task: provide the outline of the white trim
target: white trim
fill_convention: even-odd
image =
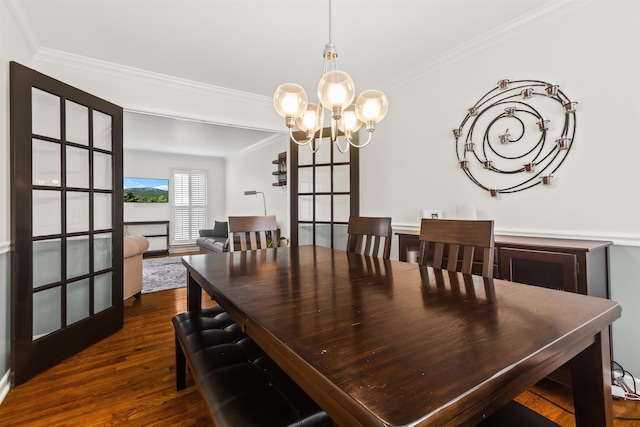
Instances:
[[[0,241],[0,254],[2,254],[10,251],[11,245],[9,241]]]
[[[26,11],[22,2],[6,0],[4,2],[12,15],[17,26],[24,39],[30,54],[32,57],[37,53],[41,46],[29,22]]]
[[[271,135],[255,143],[250,146],[243,149],[226,157],[227,158],[234,158],[245,155],[249,153],[257,150],[266,146],[267,146],[277,140],[282,138],[284,134],[274,134],[276,135]]]
[[[557,0],[549,3],[526,15],[522,16],[473,39],[459,45],[421,64],[395,76],[378,85],[382,90],[387,91],[433,73],[437,70],[461,60],[501,41],[511,38],[516,34],[537,25],[580,5],[584,5],[588,0]]]
[[[10,389],[10,377],[11,371],[9,368],[0,381],[0,404],[1,404],[8,393]]]
[[[98,73],[112,77],[130,79],[158,85],[173,89],[188,90],[200,94],[218,96],[224,99],[254,104],[262,106],[272,106],[272,98],[247,92],[227,88],[203,83],[127,66],[47,48],[40,48],[34,56],[34,60],[60,65],[67,66],[86,71]]]
[[[614,245],[640,247],[640,236],[629,234],[598,233],[583,231],[585,232],[563,232],[555,230],[541,230],[519,229],[506,229],[496,229],[495,234],[503,235],[532,237],[551,238],[568,239],[606,241],[612,241]],[[420,224],[394,223],[392,226],[394,232],[411,231],[420,231]]]

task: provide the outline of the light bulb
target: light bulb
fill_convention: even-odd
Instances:
[[[305,109],[302,113],[296,120],[296,126],[301,130],[305,132],[311,131],[314,133],[319,129],[318,110],[318,104],[308,104]]]
[[[291,83],[287,83],[279,86],[274,93],[274,106],[278,114],[285,118],[294,118],[300,116],[307,106],[308,100],[305,90],[299,85]]]
[[[355,111],[355,104],[353,103],[343,110],[341,119],[338,125],[338,127],[342,132],[347,133],[352,133],[356,131],[361,127],[363,123],[357,118]]]
[[[356,114],[359,120],[367,124],[380,122],[386,116],[388,109],[388,103],[385,95],[381,91],[375,90],[366,90],[359,95],[356,101]]]
[[[334,70],[326,73],[321,79],[318,85],[318,96],[323,107],[332,111],[338,109],[338,111],[347,107],[353,100],[355,96],[355,86],[353,81],[347,73],[338,70]]]

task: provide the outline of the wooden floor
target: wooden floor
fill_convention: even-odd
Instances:
[[[188,378],[187,389],[178,393],[175,389],[173,328],[170,319],[173,315],[186,309],[185,288],[142,295],[141,299],[125,301],[125,326],[119,332],[22,385],[10,390],[0,408],[0,426],[136,426],[208,426],[212,424],[192,379]],[[519,396],[517,400],[564,426],[575,426],[570,395],[567,389],[552,382],[542,382]],[[614,401],[614,415],[637,419],[633,421],[614,420],[614,426],[640,426],[640,402],[628,402]],[[203,297],[203,307],[212,305],[208,298]],[[546,398],[556,403],[549,403]]]

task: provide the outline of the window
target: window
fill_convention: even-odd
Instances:
[[[172,244],[190,243],[194,242],[199,235],[199,230],[205,228],[206,224],[207,210],[206,189],[207,179],[205,171],[197,170],[174,170],[172,186],[173,190],[172,207],[173,227]]]

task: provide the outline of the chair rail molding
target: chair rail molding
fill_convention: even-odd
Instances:
[[[10,242],[8,241],[0,241],[0,254],[2,254],[10,251]]]
[[[568,239],[607,241],[612,241],[614,245],[636,247],[640,247],[640,235],[629,233],[594,233],[590,231],[579,231],[565,232],[558,230],[535,229],[537,230],[518,228],[500,228],[496,227],[495,232],[496,235],[549,238]],[[392,226],[394,233],[403,232],[419,232],[420,228],[420,223],[393,223]]]

